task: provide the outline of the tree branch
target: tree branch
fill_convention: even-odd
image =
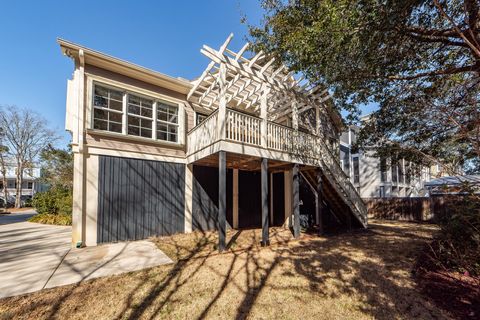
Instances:
[[[466,43],[470,48],[477,56],[477,58],[480,58],[480,49],[475,46],[475,45],[471,43],[462,31],[455,23],[451,17],[446,13],[441,5],[438,1],[439,0],[433,0],[435,5],[443,16],[450,22],[455,30]]]
[[[460,67],[453,67],[442,70],[420,73],[414,75],[406,76],[388,76],[387,78],[391,80],[412,80],[424,77],[433,76],[452,74],[461,73],[470,71],[474,71],[478,72],[480,70],[480,66],[477,64],[473,64],[475,65],[471,65]]]

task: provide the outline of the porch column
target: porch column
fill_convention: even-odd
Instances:
[[[294,130],[298,130],[298,104],[295,100],[292,104],[292,126]]]
[[[218,193],[219,197],[218,214],[218,229],[219,237],[218,250],[221,252],[225,250],[226,242],[226,181],[226,151],[219,151],[219,182]]]
[[[261,246],[265,246],[269,245],[269,221],[268,198],[268,161],[266,158],[262,158],[261,163],[261,192],[262,214],[262,237]]]
[[[321,170],[317,168],[316,174],[317,180],[317,184],[316,188],[317,188],[316,214],[316,222],[319,228],[319,234],[323,234],[323,221],[322,217],[323,209],[323,198],[322,183],[323,183],[322,179]]]
[[[219,102],[217,120],[217,136],[219,140],[224,140],[226,135],[226,89],[225,91],[226,83],[226,74],[227,72],[225,63],[221,63],[219,70]]]
[[[262,91],[260,101],[260,118],[262,119],[260,127],[261,145],[262,147],[267,148],[267,97],[269,93],[269,89],[264,84],[262,87]]]
[[[298,164],[294,164],[293,169],[293,216],[294,214],[293,221],[293,230],[294,238],[298,238],[300,235],[300,208],[299,185],[299,166]]]

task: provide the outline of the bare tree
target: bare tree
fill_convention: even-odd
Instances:
[[[14,159],[16,166],[16,194],[15,207],[18,208],[21,206],[21,198],[24,170],[30,166],[39,156],[41,151],[51,143],[58,139],[54,131],[49,129],[46,120],[34,111],[13,106],[0,108],[0,127],[3,128],[5,145],[8,149],[8,154]]]
[[[5,133],[3,127],[0,127],[0,173],[2,176],[2,189],[4,200],[4,207],[7,208],[8,191],[7,186],[7,164],[6,166],[7,157],[6,157],[8,150],[4,143]]]

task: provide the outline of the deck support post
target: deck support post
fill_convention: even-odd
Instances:
[[[218,194],[219,198],[218,205],[218,231],[219,235],[218,250],[221,252],[225,250],[226,244],[226,209],[227,211],[226,202],[226,151],[219,151],[219,183]]]
[[[316,187],[317,194],[316,201],[316,222],[318,226],[318,232],[319,234],[323,234],[323,217],[322,219],[323,211],[323,196],[322,183],[323,185],[321,170],[318,168],[316,171],[317,186]]]
[[[294,214],[293,221],[293,230],[294,238],[298,238],[300,235],[300,208],[299,185],[299,166],[298,164],[294,164],[293,169],[293,216]]]
[[[266,158],[262,158],[261,163],[261,192],[262,214],[262,237],[261,246],[267,246],[270,244],[269,239],[269,224],[268,191],[268,161]]]

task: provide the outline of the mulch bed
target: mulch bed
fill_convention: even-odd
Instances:
[[[480,319],[480,277],[478,277],[447,270],[442,270],[432,262],[431,258],[427,254],[428,247],[418,258],[414,271],[415,277],[420,291],[432,301],[438,307],[448,312],[454,317],[460,319]]]

